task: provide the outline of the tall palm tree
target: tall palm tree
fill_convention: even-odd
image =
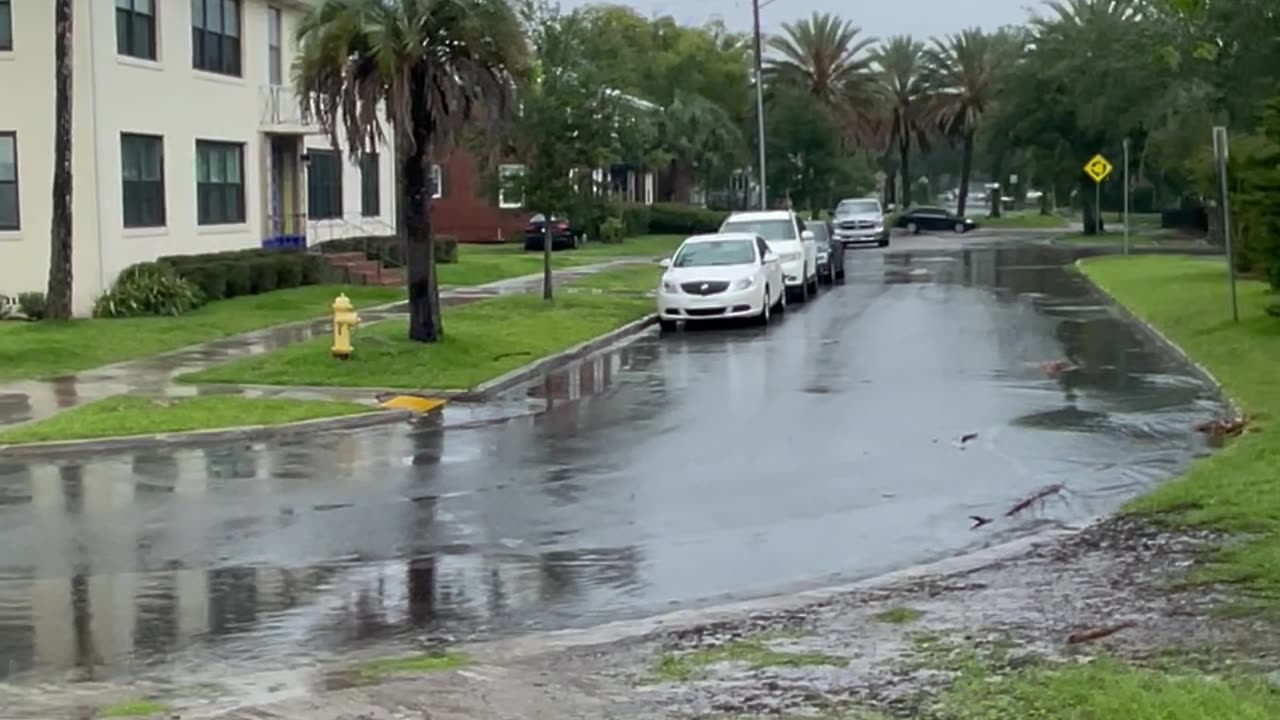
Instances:
[[[881,76],[888,102],[889,135],[899,154],[899,172],[902,191],[900,203],[904,209],[911,205],[910,153],[913,143],[922,147],[927,145],[927,132],[928,90],[924,44],[907,35],[891,37],[881,45],[875,54],[875,61]]]
[[[689,202],[692,178],[703,183],[704,191],[710,192],[711,177],[715,173],[733,167],[746,155],[747,142],[739,126],[724,108],[701,95],[677,91],[671,104],[664,108],[659,119],[659,133],[663,147],[672,159],[677,202]]]
[[[769,60],[767,70],[773,81],[802,89],[826,107],[833,110],[845,107],[854,99],[862,99],[871,94],[875,86],[872,60],[868,52],[875,41],[869,38],[859,38],[861,29],[833,14],[815,12],[811,17],[783,25],[783,34],[769,38],[768,45],[780,55]]]
[[[72,256],[72,150],[73,10],[74,0],[56,0],[54,7],[55,21],[55,122],[54,172],[53,176],[50,263],[46,297],[47,301],[46,317],[53,319],[67,319],[71,318],[73,279]]]
[[[435,154],[444,150],[471,124],[484,121],[494,131],[512,115],[514,78],[522,72],[527,46],[518,19],[506,0],[320,0],[298,27],[299,54],[292,74],[308,117],[317,120],[337,147],[341,131],[353,159],[371,151],[384,136],[382,116],[391,128],[398,161],[399,227],[405,239],[410,318],[409,339],[424,342],[439,340],[442,330],[430,217],[430,167]]]
[[[931,111],[943,135],[963,145],[962,163],[957,213],[965,215],[972,169],[976,132],[985,114],[997,95],[1000,74],[1007,62],[1014,58],[1009,46],[1014,42],[1008,34],[987,34],[975,28],[934,41],[934,47],[927,53],[928,81],[932,98]]]

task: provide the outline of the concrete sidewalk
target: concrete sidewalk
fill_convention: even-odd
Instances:
[[[328,318],[317,319],[266,328],[156,355],[106,366],[67,376],[44,380],[26,380],[0,385],[0,428],[47,419],[57,413],[120,394],[177,397],[219,393],[244,395],[250,397],[278,397],[311,400],[337,399],[377,405],[374,395],[368,389],[216,386],[212,387],[174,383],[175,377],[241,358],[270,352],[293,344],[331,335],[331,324]],[[441,290],[442,305],[451,306],[503,295],[531,292],[541,287],[542,275],[538,274],[506,279],[478,286]],[[603,271],[645,262],[639,258],[622,258],[556,271],[553,276],[558,285]],[[407,305],[401,301],[380,307],[358,309],[364,323],[406,316]]]

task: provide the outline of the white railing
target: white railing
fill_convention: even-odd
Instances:
[[[309,126],[304,121],[300,97],[291,87],[279,85],[265,85],[260,87],[260,125],[264,127],[280,127],[303,128]]]

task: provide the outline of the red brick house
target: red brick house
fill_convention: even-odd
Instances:
[[[435,170],[437,189],[432,206],[433,232],[439,235],[450,235],[465,243],[487,243],[507,241],[521,236],[531,214],[523,208],[521,198],[508,198],[501,192],[495,202],[476,157],[465,149],[459,148],[451,153]],[[653,204],[657,190],[657,176],[654,171],[627,164],[594,171],[593,177],[600,192],[614,202]],[[499,174],[520,173],[524,167],[517,163],[502,163],[498,167]]]

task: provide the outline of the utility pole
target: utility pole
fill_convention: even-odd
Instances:
[[[1219,187],[1218,186],[1222,226],[1228,271],[1233,321],[1239,323],[1239,315],[1233,245],[1228,177],[1229,144],[1227,127],[1217,125],[1213,130],[1213,144]]]
[[[759,198],[761,210],[767,210],[766,169],[765,127],[763,91],[762,52],[762,38],[760,18],[760,0],[752,0],[753,10],[754,40],[754,68],[756,91],[757,127],[757,138],[759,149]]]
[[[1129,176],[1130,154],[1130,141],[1127,137],[1123,143],[1123,185],[1124,201],[1123,212],[1124,234],[1124,254],[1128,255],[1130,251],[1130,187]]]

